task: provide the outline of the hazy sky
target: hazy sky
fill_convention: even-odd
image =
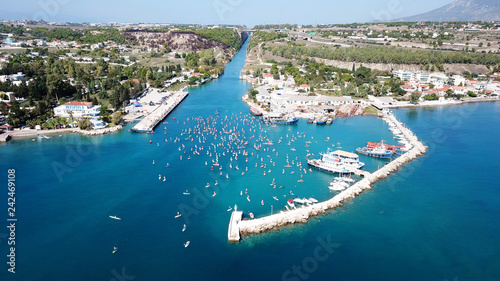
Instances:
[[[287,0],[184,0],[177,1],[158,0],[20,0],[16,1],[1,1],[0,19],[42,19],[49,21],[95,22],[150,23],[191,23],[214,24],[243,24],[250,26],[257,24],[282,23],[313,24],[363,22],[378,20],[389,20],[429,11],[447,4],[452,0],[332,0],[311,0],[307,1]]]

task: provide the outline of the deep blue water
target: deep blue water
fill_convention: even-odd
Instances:
[[[331,175],[308,168],[304,158],[308,152],[317,155],[329,148],[351,151],[369,141],[385,140],[396,145],[385,123],[374,117],[359,117],[337,120],[330,126],[314,126],[302,120],[295,126],[266,127],[252,120],[241,97],[251,85],[239,79],[239,72],[244,65],[246,44],[229,65],[221,78],[200,87],[190,89],[189,97],[151,134],[133,134],[123,130],[116,134],[97,137],[66,135],[49,139],[16,140],[0,146],[0,165],[4,190],[0,195],[3,221],[0,235],[7,233],[7,168],[16,168],[16,275],[7,272],[7,238],[0,236],[1,262],[0,280],[133,280],[189,280],[500,280],[500,191],[497,182],[500,154],[497,142],[500,137],[500,103],[482,103],[443,107],[395,110],[395,114],[429,147],[428,153],[409,164],[341,208],[310,220],[307,224],[290,226],[280,230],[246,237],[238,244],[227,243],[228,206],[236,204],[246,213],[253,212],[257,217],[282,210],[291,191],[295,196],[327,199],[333,195],[327,188]],[[249,152],[248,158],[241,155],[231,161],[229,153],[219,158],[222,170],[209,165],[214,158],[206,155],[209,146],[223,143],[227,150],[229,134],[219,134],[223,130],[238,130],[241,138],[255,136],[246,149],[234,149]],[[201,120],[218,131],[218,137],[196,134],[182,134],[183,130],[198,128]],[[267,151],[253,149],[253,142],[260,136],[266,136],[276,143]],[[386,162],[361,155],[368,171],[373,171]],[[273,178],[282,189],[271,187]],[[290,163],[293,167],[285,169],[287,154]],[[121,221],[110,219],[110,215],[121,217]],[[183,245],[188,239],[191,243],[187,249]],[[118,253],[112,254],[113,246],[118,247]],[[179,210],[183,217],[173,218]],[[302,170],[297,167],[297,161],[303,165]],[[245,188],[251,200],[247,202]],[[182,195],[188,189],[191,196]]]

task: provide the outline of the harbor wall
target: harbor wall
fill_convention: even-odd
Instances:
[[[167,100],[154,110],[131,129],[131,131],[136,132],[152,132],[159,122],[160,122],[181,103],[188,94],[188,92],[180,91],[171,96]]]
[[[354,198],[367,189],[371,189],[371,185],[376,182],[387,177],[392,173],[397,171],[403,165],[410,162],[420,156],[425,154],[427,147],[423,145],[413,133],[402,124],[390,113],[384,112],[384,116],[391,120],[413,146],[411,149],[373,173],[364,171],[360,171],[364,178],[350,187],[341,192],[329,200],[312,205],[304,206],[257,219],[241,221],[238,225],[241,234],[253,234],[280,228],[289,224],[300,223],[306,223],[308,218],[322,214],[329,210],[342,206],[342,202],[349,199]]]

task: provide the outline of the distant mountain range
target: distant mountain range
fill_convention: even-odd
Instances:
[[[421,14],[400,19],[400,21],[500,21],[500,0],[454,0],[452,3],[426,13]]]

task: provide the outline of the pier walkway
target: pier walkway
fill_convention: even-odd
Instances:
[[[357,196],[365,190],[370,189],[372,184],[381,179],[385,178],[405,164],[426,153],[426,148],[411,131],[405,127],[390,113],[384,112],[384,117],[394,123],[412,145],[411,149],[373,173],[359,171],[364,178],[330,199],[313,205],[298,207],[298,208],[251,220],[244,220],[239,222],[238,227],[240,234],[246,234],[259,233],[281,227],[289,224],[298,223],[305,223],[309,217],[315,216],[324,213],[328,210],[341,206],[343,201]]]
[[[243,212],[236,210],[232,212],[229,226],[228,231],[228,238],[229,242],[239,242],[240,238],[240,234],[239,223],[241,223],[242,219]]]
[[[180,92],[176,92],[171,96],[163,103],[137,124],[130,130],[133,132],[151,133],[159,122],[161,122],[172,110],[176,108],[177,105],[181,103],[188,94],[188,92],[178,91]]]

